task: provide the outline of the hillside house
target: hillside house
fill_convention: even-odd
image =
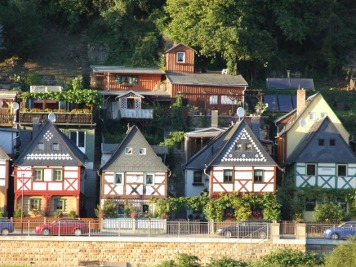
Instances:
[[[103,206],[106,200],[111,199],[115,201],[118,206],[118,217],[125,217],[125,201],[129,203],[139,212],[145,212],[152,211],[153,207],[148,206],[150,198],[166,198],[168,195],[168,184],[169,170],[142,134],[137,126],[131,126],[123,140],[118,146],[106,163],[100,169],[100,205]]]
[[[258,194],[267,192],[274,193],[276,190],[276,175],[277,165],[255,135],[246,121],[242,120],[241,122],[237,122],[215,138],[189,160],[184,166],[185,174],[185,196],[195,196],[200,194],[204,191],[208,191],[211,197],[215,197],[223,193],[244,192]]]
[[[285,168],[285,177],[290,177],[294,182],[296,187],[302,192],[304,188],[316,187],[327,190],[330,189],[356,189],[356,157],[349,144],[349,134],[333,111],[320,93],[315,94],[306,99],[305,90],[301,89],[297,91],[297,108],[291,112],[280,118],[275,121],[277,128],[278,158],[278,163]],[[316,205],[325,201],[336,201],[342,203],[346,203],[346,199],[327,199],[326,196],[314,196],[304,200],[305,205],[304,216],[305,219],[312,219],[313,212]]]
[[[53,122],[48,121],[43,125],[34,125],[34,131],[32,140],[14,163],[13,178],[14,176],[14,188],[15,198],[14,202],[15,210],[22,209],[25,216],[54,216],[57,212],[67,216],[71,211],[75,211],[77,215],[80,215],[80,208],[85,176],[85,163],[86,157],[75,144],[73,144],[67,136],[63,134]]]

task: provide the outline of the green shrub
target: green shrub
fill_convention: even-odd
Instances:
[[[201,267],[200,262],[199,264],[199,259],[198,257],[182,253],[184,254],[179,254],[178,258],[174,261],[175,260],[169,260],[162,263],[156,266],[157,267]]]
[[[334,266],[351,267],[356,266],[356,259],[355,255],[356,247],[356,237],[353,237],[348,239],[346,243],[342,243],[337,246],[332,252],[331,254],[326,257],[326,260],[325,267],[336,267]]]
[[[212,260],[213,261],[205,266],[207,267],[246,267],[249,265],[245,262],[239,261],[225,257],[224,257],[220,259],[216,259]]]
[[[326,221],[337,222],[342,220],[344,216],[344,212],[341,206],[335,203],[331,202],[328,202],[317,205],[315,208],[314,217],[315,221]]]

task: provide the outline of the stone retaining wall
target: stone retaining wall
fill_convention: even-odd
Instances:
[[[208,262],[213,258],[218,258],[224,256],[239,260],[252,261],[259,257],[270,253],[280,248],[287,248],[305,251],[306,247],[305,241],[295,240],[272,242],[271,240],[242,240],[219,238],[177,238],[171,237],[165,238],[143,237],[46,237],[29,236],[27,237],[18,236],[14,237],[6,236],[1,238],[0,263],[1,266],[64,266],[68,267],[75,266],[119,266],[148,267],[155,266],[166,260],[175,259],[178,254],[185,253],[196,256],[204,263]]]

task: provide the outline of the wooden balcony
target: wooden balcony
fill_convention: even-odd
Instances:
[[[153,119],[153,109],[123,109],[119,111],[120,113],[120,118],[139,119]]]
[[[82,113],[64,112],[60,112],[58,113],[54,112],[56,119],[55,123],[57,124],[68,125],[72,124],[81,125],[93,125],[95,124],[93,120],[93,114],[91,113]],[[29,125],[33,124],[34,121],[39,120],[40,122],[44,122],[48,120],[48,114],[51,112],[24,112],[20,111],[19,122],[22,125]]]

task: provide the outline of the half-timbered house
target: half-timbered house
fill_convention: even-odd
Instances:
[[[81,195],[84,191],[83,184],[84,186],[85,161],[86,157],[75,144],[56,127],[51,121],[47,121],[44,125],[34,125],[33,139],[15,162],[13,171],[15,198],[14,204],[17,211],[20,207],[25,216],[36,216],[41,215],[54,216],[56,213],[66,215],[73,211],[80,216],[80,207]]]
[[[349,144],[349,134],[341,122],[320,93],[315,94],[306,99],[305,90],[301,89],[297,91],[297,109],[276,120],[275,122],[277,126],[278,162],[284,167],[285,173],[285,177],[291,177],[296,186],[301,192],[307,188],[315,187],[326,190],[331,189],[356,189],[356,157]],[[313,212],[316,205],[325,201],[335,201],[329,198],[326,200],[324,195],[315,196],[304,199],[304,219],[312,219]],[[341,203],[346,203],[346,199],[334,199]],[[291,180],[285,180],[287,183]]]
[[[162,161],[142,134],[137,126],[133,126],[128,129],[127,135],[112,154],[111,158],[100,168],[101,184],[100,203],[103,207],[107,199],[112,199],[117,203],[118,209],[118,216],[125,216],[125,207],[124,202],[126,201],[139,212],[143,212],[152,211],[148,201],[152,198],[166,198],[168,195],[168,181],[169,169]]]
[[[3,212],[5,216],[6,215],[8,214],[8,192],[9,186],[10,166],[10,158],[8,155],[0,145],[0,212]]]
[[[208,191],[211,197],[215,197],[223,193],[228,193],[243,192],[256,194],[268,192],[273,193],[276,191],[276,173],[277,165],[265,149],[246,122],[244,120],[237,122],[215,138],[189,160],[184,167],[185,171],[185,196],[194,196],[198,195],[204,191]]]

